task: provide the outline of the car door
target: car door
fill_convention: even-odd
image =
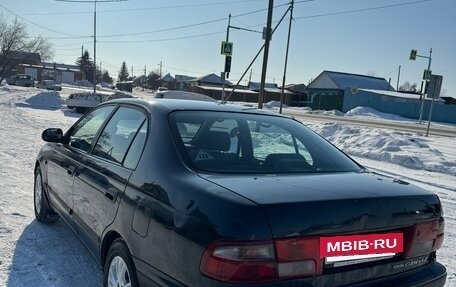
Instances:
[[[50,190],[50,194],[52,203],[62,216],[69,222],[71,221],[71,215],[73,208],[73,187],[74,177],[78,172],[77,168],[84,162],[85,156],[91,149],[92,142],[102,126],[116,106],[107,106],[95,110],[82,117],[68,132],[69,143],[63,144],[57,144],[52,155],[47,162],[47,183]]]
[[[87,156],[87,160],[75,177],[74,188],[74,194],[75,198],[74,207],[75,221],[77,228],[86,244],[95,254],[102,234],[106,227],[114,221],[118,206],[120,202],[120,196],[124,191],[127,182],[132,172],[125,160],[128,151],[132,143],[141,127],[146,124],[146,115],[142,110],[130,107],[119,107],[101,132],[93,148],[91,155]]]

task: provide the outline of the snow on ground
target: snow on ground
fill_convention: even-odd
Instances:
[[[308,124],[311,128],[350,155],[394,163],[408,168],[424,170],[445,173],[456,176],[456,138],[434,137],[428,137],[420,136],[415,133],[396,131],[391,130],[356,126],[348,126],[343,124],[331,123],[325,124]]]
[[[64,102],[71,90],[65,88],[61,93],[51,92],[30,88],[0,86],[0,254],[0,286],[48,286],[52,287],[71,286],[101,286],[102,274],[94,260],[78,239],[62,221],[50,226],[41,224],[34,219],[33,202],[33,173],[35,158],[42,144],[41,133],[45,128],[54,127],[68,128],[81,116],[65,108]],[[452,248],[456,243],[456,147],[454,138],[434,137],[422,137],[412,133],[330,123],[313,123],[308,125],[365,166],[377,172],[402,179],[437,193],[440,197],[443,205],[446,219],[446,230],[444,246],[438,253],[438,258],[448,269],[447,287],[456,287],[456,252]]]

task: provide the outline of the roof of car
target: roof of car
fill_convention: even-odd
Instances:
[[[146,107],[150,110],[160,110],[169,112],[173,111],[182,110],[203,110],[210,111],[233,112],[239,112],[256,114],[271,115],[282,116],[279,114],[275,113],[265,110],[260,110],[255,107],[251,106],[246,106],[231,104],[222,104],[218,102],[212,102],[192,100],[168,99],[154,99],[148,100],[133,98],[135,99],[129,99],[125,98],[123,99],[118,99],[110,101],[111,102],[132,104],[139,105]]]

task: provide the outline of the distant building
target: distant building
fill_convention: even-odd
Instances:
[[[309,105],[316,110],[337,110],[342,111],[345,91],[347,89],[366,89],[390,91],[394,91],[394,88],[383,78],[341,72],[327,71],[323,71],[320,75],[307,86],[307,90],[309,97]]]
[[[4,76],[7,77],[13,75],[18,74],[18,68],[19,64],[37,65],[41,63],[41,56],[37,53],[32,53],[16,51],[9,51],[8,53],[0,54],[0,62],[3,64],[0,68],[0,74],[3,74],[3,70],[1,70],[3,66],[5,72]]]
[[[252,82],[250,81],[248,85],[248,88],[251,90],[255,91],[259,91],[261,83],[259,82]],[[275,83],[265,83],[265,89],[278,89],[278,85]]]
[[[347,88],[345,91],[343,99],[343,108],[340,110],[345,113],[356,107],[362,106],[374,108],[376,110],[381,112],[399,115],[407,118],[418,119],[420,114],[421,104],[420,95],[403,93],[392,91],[365,89],[352,90]],[[443,99],[436,99],[433,106],[432,121],[451,123],[456,123],[456,100],[454,105],[450,103],[452,102],[442,98]],[[423,106],[423,119],[428,120],[430,108],[431,103],[431,99],[425,99]]]
[[[190,82],[195,79],[197,78],[185,75],[175,75],[176,87],[176,89],[183,91],[187,91],[191,90],[189,89],[191,84]]]
[[[58,83],[66,83],[71,84],[77,81],[82,80],[82,73],[78,66],[60,64],[48,63],[43,63],[39,65],[21,64],[18,65],[17,72],[21,74],[27,74],[31,75],[34,79],[38,81],[45,80],[54,80]]]
[[[132,92],[133,90],[133,81],[120,81],[115,84],[116,89],[123,91]]]
[[[303,96],[305,94],[304,90],[302,91],[297,91],[298,88],[302,86],[294,85],[289,85],[285,87],[283,92],[284,94],[283,100],[286,105],[295,106],[301,106],[305,105],[305,101],[307,100],[307,97]],[[272,101],[280,101],[282,93],[282,88],[277,85],[279,84],[273,83],[265,83],[264,94],[264,103]],[[259,92],[261,83],[257,82],[249,82],[248,86],[250,90],[254,91]],[[303,85],[305,90],[305,85],[300,84]],[[293,89],[294,86],[297,89]]]
[[[306,85],[301,83],[302,84],[290,84],[285,86],[285,90],[291,92],[291,95],[285,99],[285,103],[289,106],[297,106],[301,107],[303,106],[307,106],[308,102],[308,94],[306,90],[307,86]]]
[[[196,78],[190,81],[192,87],[197,86],[207,86],[222,87],[223,85],[223,81],[221,77],[215,74],[209,74],[198,78]],[[232,83],[227,80],[225,80],[225,86],[233,86],[233,83]]]

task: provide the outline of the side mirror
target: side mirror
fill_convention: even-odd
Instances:
[[[63,140],[63,131],[59,128],[51,128],[44,130],[42,133],[42,139],[47,142],[56,142],[56,143],[64,141]]]

